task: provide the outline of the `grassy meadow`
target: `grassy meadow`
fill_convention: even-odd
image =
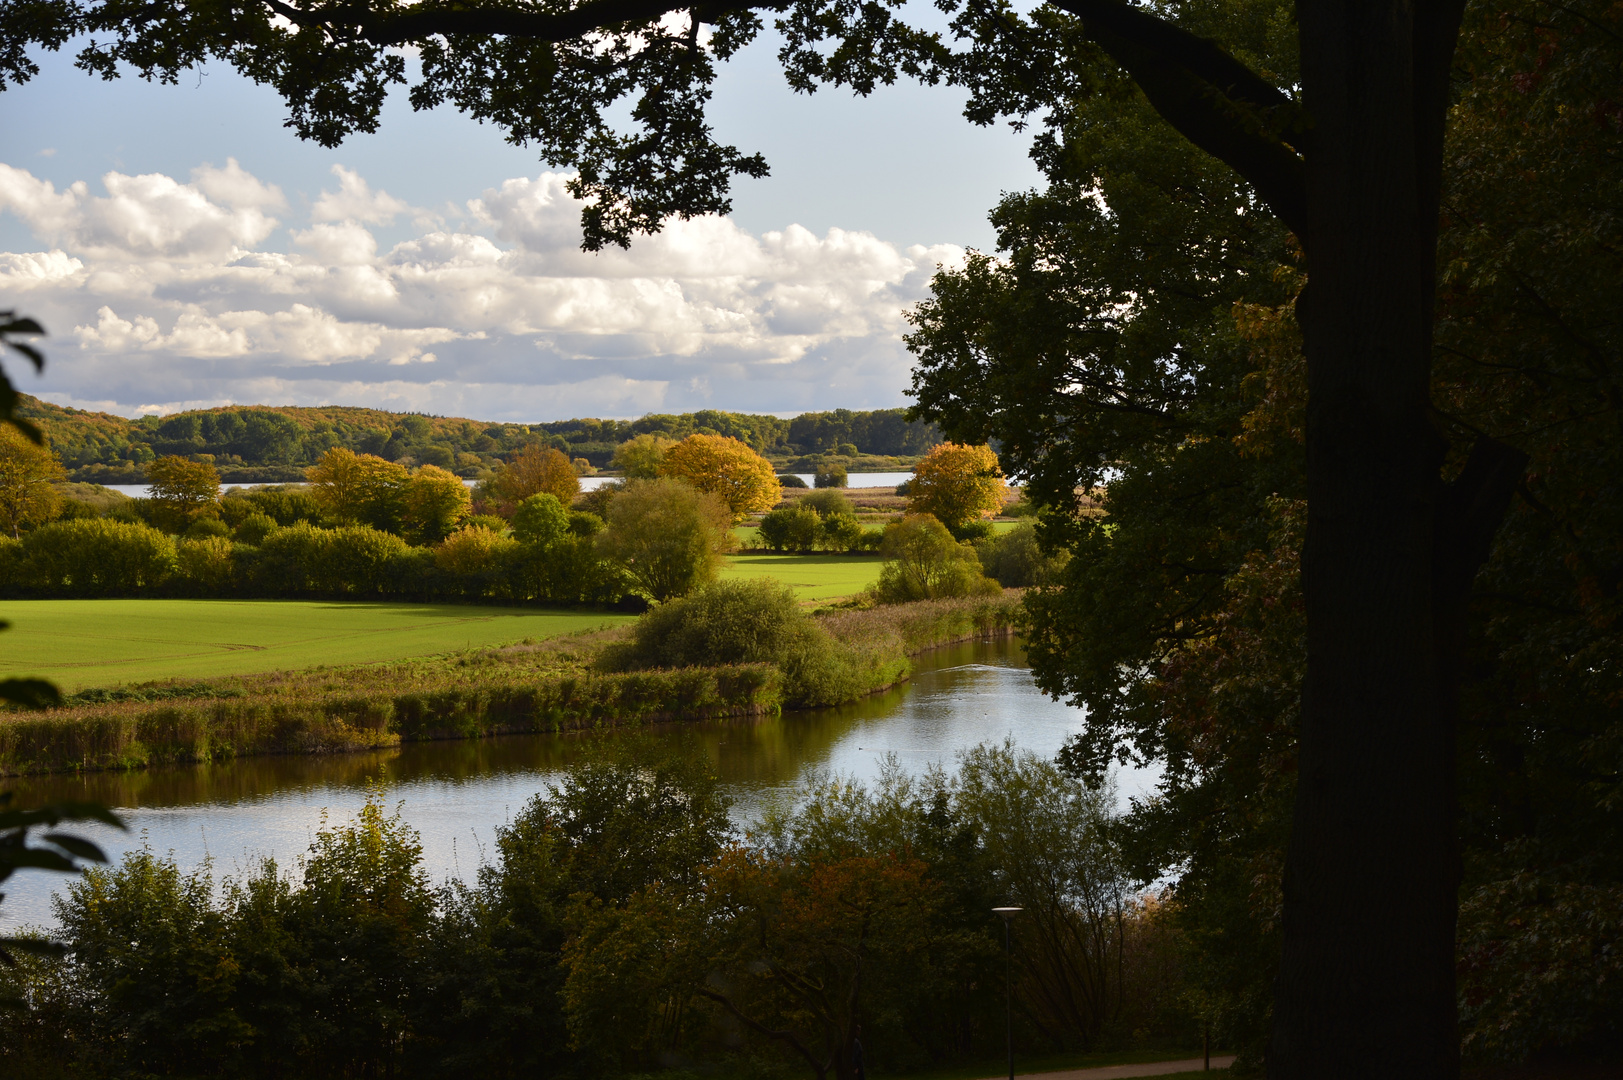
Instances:
[[[877,554],[851,554],[816,553],[799,555],[747,554],[730,556],[721,577],[750,579],[770,577],[792,587],[802,601],[826,602],[859,593],[878,580],[884,558]]]
[[[498,646],[527,639],[540,640],[633,621],[632,614],[480,605],[345,601],[149,599],[63,599],[0,602],[0,615],[15,627],[0,643],[0,676],[48,677],[66,691],[163,679],[192,679],[393,661]],[[734,555],[723,572],[723,577],[773,577],[793,587],[802,600],[820,602],[858,593],[879,577],[878,555]]]
[[[14,626],[0,643],[0,676],[24,675],[49,678],[66,690],[161,679],[200,678],[387,661],[494,646],[530,638],[541,639],[631,621],[627,614],[469,605],[261,600],[93,599],[10,601],[0,605],[0,614]]]
[[[863,610],[839,610],[817,617],[825,631],[819,662],[791,671],[768,661],[661,669],[638,668],[623,662],[629,626],[619,625],[498,648],[461,649],[423,657],[343,664],[327,649],[325,666],[253,671],[186,681],[164,662],[169,681],[157,685],[109,687],[116,677],[108,674],[58,708],[38,713],[9,713],[0,724],[0,774],[15,775],[66,770],[122,769],[273,753],[311,754],[377,748],[409,741],[613,727],[653,722],[768,714],[798,703],[829,704],[854,699],[908,678],[909,656],[939,644],[1008,631],[1019,604],[1017,591],[1000,596],[915,602]],[[262,604],[261,608],[319,608],[325,605]],[[193,601],[193,612],[231,604]],[[503,609],[462,608],[469,615]]]

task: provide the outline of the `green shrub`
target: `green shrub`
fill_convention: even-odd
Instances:
[[[177,576],[188,592],[203,596],[219,596],[231,590],[235,574],[234,548],[230,540],[220,536],[185,537],[176,543]]]
[[[989,539],[994,535],[995,529],[989,520],[976,518],[960,522],[948,527],[954,539],[962,543],[975,543]]]
[[[362,524],[331,530],[320,550],[319,563],[311,575],[317,588],[326,593],[377,596],[389,590],[394,562],[411,549],[401,537]]]
[[[781,474],[777,477],[781,487],[788,488],[804,489],[808,486],[804,480],[797,475],[791,474]]]
[[[1035,526],[1029,522],[1023,522],[1007,533],[989,538],[977,544],[976,548],[985,572],[1006,588],[1020,588],[1043,585],[1055,580],[1068,558],[1068,552],[1053,557],[1045,553],[1038,542]]]
[[[229,538],[232,534],[232,529],[227,523],[218,517],[206,516],[195,518],[185,530],[183,535],[189,539],[218,538]]]
[[[505,533],[509,528],[509,522],[498,515],[485,513],[472,515],[464,519],[461,523],[463,527],[479,526],[498,533]]]
[[[846,552],[858,550],[861,546],[866,532],[853,513],[832,513],[822,518],[818,528],[818,538],[821,546],[829,550]]]
[[[843,490],[836,487],[812,491],[796,500],[796,506],[810,509],[816,512],[819,517],[826,517],[832,514],[854,515],[855,511],[853,505]]]
[[[797,708],[846,702],[903,676],[907,666],[894,641],[849,643],[838,640],[801,609],[792,589],[771,579],[716,582],[685,597],[664,603],[638,620],[631,641],[608,650],[602,664],[612,669],[684,668],[757,663],[775,664],[784,675],[784,702]]]
[[[802,552],[811,550],[817,545],[820,521],[815,511],[798,506],[774,509],[764,516],[759,527],[760,536],[763,542],[773,550]]]
[[[583,538],[591,538],[596,536],[604,529],[605,525],[603,518],[594,513],[580,510],[571,510],[569,514],[569,529],[573,535]]]
[[[485,528],[475,526],[457,531],[434,549],[435,563],[439,570],[450,579],[444,585],[467,597],[476,598],[497,595],[503,592],[509,573],[509,565],[521,546],[518,542]]]
[[[818,488],[843,488],[847,486],[847,470],[843,464],[826,464],[818,468],[814,475],[814,486]]]
[[[34,530],[23,540],[28,568],[25,573],[33,587],[48,594],[88,596],[125,595],[145,591],[163,583],[176,569],[176,551],[174,539],[148,525],[102,518],[49,523]]]
[[[324,518],[320,505],[305,485],[269,487],[251,489],[240,496],[261,512],[285,527],[301,522],[318,523]]]
[[[616,496],[625,489],[629,481],[605,483],[590,491],[584,492],[572,502],[571,506],[573,510],[589,513],[605,521],[609,518],[608,508]]]
[[[881,603],[896,603],[932,599],[994,594],[1000,586],[983,575],[979,561],[973,549],[956,541],[945,527],[930,514],[909,515],[887,527],[881,550],[890,560],[882,567],[880,579],[874,587],[874,594]]]
[[[235,538],[240,542],[257,546],[263,543],[266,537],[279,527],[275,519],[255,510],[237,523],[235,530]]]
[[[246,492],[239,488],[233,487],[227,489],[220,498],[218,508],[221,519],[234,531],[250,516],[264,513],[246,497]]]
[[[570,529],[569,513],[557,497],[549,493],[539,493],[525,498],[515,509],[512,519],[513,538],[524,544],[533,544],[548,547],[562,540]]]
[[[252,581],[259,590],[274,595],[301,595],[318,589],[315,571],[325,563],[325,547],[330,541],[331,531],[303,521],[270,532],[259,545]]]
[[[632,639],[617,662],[629,669],[668,668],[779,661],[793,641],[806,632],[809,621],[796,600],[793,589],[772,579],[715,582],[685,597],[668,601],[638,619]]]
[[[551,545],[522,544],[508,556],[509,595],[516,599],[527,599],[553,604],[613,603],[629,591],[629,585],[617,567],[600,557],[590,537],[568,534]]]
[[[100,513],[95,503],[69,496],[62,496],[58,502],[51,520],[72,520],[99,517]]]
[[[722,552],[733,546],[731,509],[716,495],[702,493],[681,480],[664,478],[657,480],[633,480],[609,502],[605,531],[595,539],[601,555],[617,563],[642,594],[657,602],[683,595],[715,578]]]

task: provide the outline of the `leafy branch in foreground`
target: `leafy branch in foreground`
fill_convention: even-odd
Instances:
[[[30,843],[30,830],[42,828],[51,830],[65,822],[97,821],[121,829],[125,827],[117,815],[101,804],[90,802],[57,802],[31,808],[11,807],[12,793],[0,793],[0,883],[6,882],[18,869],[37,869],[67,873],[79,873],[83,861],[107,863],[106,855],[99,846],[81,837],[58,831],[45,832],[36,838],[43,843]],[[0,941],[0,963],[15,967],[17,952],[51,956],[61,955],[64,946],[38,937],[2,937]],[[0,999],[0,1004],[18,1004],[13,1000]]]
[[[16,338],[20,336],[42,335],[44,331],[38,322],[9,310],[0,310],[0,355],[13,350],[31,363],[37,372],[44,369],[44,355],[34,345]],[[21,397],[8,376],[0,368],[0,423],[11,423],[36,444],[43,445],[43,437],[38,427],[31,422],[13,415]]]

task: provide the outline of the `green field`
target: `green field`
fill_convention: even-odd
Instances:
[[[627,621],[630,615],[485,606],[347,602],[119,599],[14,601],[0,603],[0,616],[13,625],[0,641],[0,674],[48,677],[66,690],[167,678],[195,678],[393,660],[546,637]]]
[[[772,577],[793,587],[802,601],[825,601],[845,597],[859,592],[878,579],[883,559],[880,555],[809,554],[805,555],[732,555],[722,576],[744,578]]]
[[[12,622],[13,630],[0,639],[0,676],[28,675],[52,679],[65,690],[174,678],[199,678],[396,660],[543,638],[628,621],[631,615],[496,606],[358,602],[118,599],[12,601],[0,603],[0,618]],[[809,555],[805,556],[734,556],[723,577],[775,577],[793,586],[804,601],[821,601],[857,593],[878,577],[878,556]]]

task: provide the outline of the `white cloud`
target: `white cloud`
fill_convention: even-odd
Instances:
[[[509,180],[469,201],[460,228],[418,212],[406,239],[381,249],[374,228],[411,209],[350,170],[335,166],[340,188],[322,193],[286,253],[262,248],[287,200],[230,159],[224,168],[199,167],[186,185],[159,175],[104,177],[105,198],[80,181],[61,191],[23,170],[0,164],[0,208],[19,216],[51,250],[0,254],[0,287],[27,293],[30,310],[55,329],[46,397],[65,402],[117,402],[118,411],[164,410],[179,402],[350,403],[517,420],[711,406],[773,412],[901,404],[909,363],[900,341],[904,310],[923,296],[936,264],[957,262],[963,252],[952,247],[898,249],[867,234],[833,229],[821,237],[797,226],[756,236],[719,217],[672,223],[661,233],[599,256],[580,252],[579,209],[556,174]]]
[[[224,205],[212,201],[199,184],[182,184],[163,174],[132,176],[110,171],[101,179],[108,197],[92,197],[87,184],[80,180],[59,193],[49,181],[39,180],[26,171],[0,163],[0,210],[13,212],[41,238],[86,255],[107,259],[160,259],[196,261],[225,259],[266,239],[278,223],[257,205]],[[221,191],[235,180],[224,171],[207,174],[201,180]]]
[[[373,224],[387,224],[393,221],[394,217],[411,209],[408,204],[382,191],[373,192],[367,183],[358,173],[335,164],[332,168],[333,174],[339,178],[340,187],[337,192],[324,191],[312,207],[311,219],[317,222],[352,221]]]
[[[236,209],[285,208],[286,200],[278,187],[263,183],[241,168],[236,158],[228,158],[226,168],[220,169],[206,164],[192,170],[193,184],[214,202]]]

